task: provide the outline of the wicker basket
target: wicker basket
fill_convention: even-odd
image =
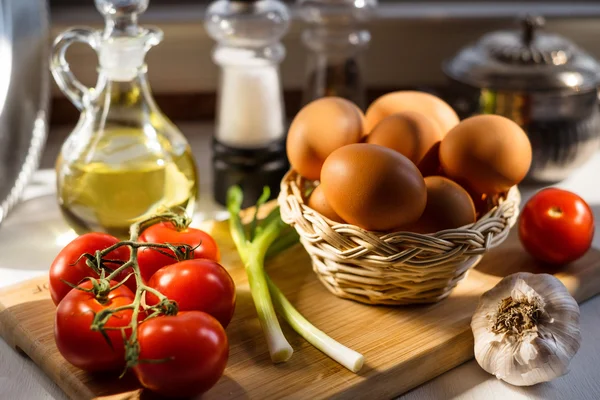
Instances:
[[[436,302],[448,296],[460,280],[464,278],[468,270],[476,265],[487,250],[501,244],[519,215],[520,192],[514,186],[502,200],[475,223],[458,229],[447,230],[428,235],[406,232],[380,233],[368,231],[353,225],[337,223],[326,218],[306,205],[304,195],[313,184],[292,170],[286,174],[281,183],[281,192],[278,198],[283,221],[295,227],[300,236],[301,242],[311,257],[314,271],[325,286],[337,296],[369,304],[397,305]]]

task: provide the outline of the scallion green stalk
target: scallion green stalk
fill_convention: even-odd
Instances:
[[[358,372],[362,367],[364,363],[364,357],[359,353],[339,343],[314,326],[296,310],[274,283],[273,283],[267,275],[267,281],[269,288],[276,310],[286,321],[292,328],[314,346],[331,358],[353,372]]]
[[[282,231],[285,225],[281,220],[278,207],[259,223],[257,219],[258,210],[266,201],[270,194],[267,187],[257,203],[254,219],[247,230],[241,221],[240,214],[243,195],[240,187],[232,187],[228,193],[227,205],[230,213],[230,228],[232,236],[247,272],[252,296],[255,304],[261,325],[265,334],[272,360],[276,362],[286,361],[291,356],[293,351],[283,334],[275,314],[275,310],[285,319],[292,328],[314,346],[339,363],[353,372],[357,372],[363,367],[364,357],[360,354],[334,340],[314,326],[296,310],[274,283],[270,279],[264,269],[265,257],[274,255],[286,249],[298,240],[297,234],[292,231]]]
[[[245,229],[239,216],[243,195],[240,187],[232,187],[228,193],[227,204],[230,215],[230,230],[235,243],[247,273],[251,293],[257,312],[260,323],[266,338],[271,358],[274,363],[285,362],[292,356],[293,350],[283,333],[279,324],[271,299],[264,269],[264,261],[268,247],[278,236],[280,228],[277,220],[273,219],[260,229],[260,233],[253,237],[256,232],[256,226],[251,231],[249,236],[255,240],[248,240]]]

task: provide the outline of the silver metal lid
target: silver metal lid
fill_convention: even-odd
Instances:
[[[0,0],[0,88],[0,224],[5,218],[7,213],[18,201],[30,177],[37,168],[40,156],[45,142],[47,127],[47,112],[49,96],[48,44],[49,32],[49,21],[46,0],[23,1],[19,0]]]
[[[594,89],[597,85],[600,74],[600,67],[597,61],[570,41],[559,35],[543,32],[544,18],[537,16],[528,16],[521,21],[522,26],[520,30],[510,30],[493,32],[484,36],[474,44],[465,48],[443,66],[445,74],[456,80],[480,88],[535,91],[544,90],[559,90],[578,91]]]

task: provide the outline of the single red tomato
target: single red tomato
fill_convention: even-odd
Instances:
[[[65,359],[75,366],[87,371],[108,371],[122,369],[125,365],[125,353],[123,336],[121,329],[109,329],[105,331],[113,346],[109,345],[101,333],[90,329],[95,314],[107,308],[116,308],[132,304],[135,296],[131,290],[125,286],[120,286],[109,293],[107,301],[103,304],[98,301],[93,294],[76,289],[71,290],[58,305],[55,318],[55,340],[58,349]],[[132,316],[132,309],[126,309],[115,313],[107,320],[106,328],[122,328],[130,325]],[[92,288],[91,282],[85,282],[79,286],[88,289]],[[115,281],[110,281],[111,287],[119,283]],[[126,336],[129,337],[131,332],[126,330]]]
[[[218,321],[208,314],[199,311],[179,312],[176,316],[163,316],[150,319],[144,322],[138,327],[139,355],[140,363],[134,367],[134,372],[141,384],[146,388],[163,395],[171,397],[191,397],[207,391],[217,382],[222,375],[228,360],[229,350],[227,337],[224,329]],[[144,360],[165,360],[157,363],[144,362]]]
[[[531,198],[524,207],[519,220],[519,236],[524,247],[534,258],[552,264],[566,264],[579,258],[590,248],[594,233],[594,220],[593,213],[588,204],[579,196],[571,192],[554,188],[548,188],[540,191]]]
[[[193,253],[193,258],[205,258],[220,262],[220,254],[219,249],[214,239],[207,233],[201,230],[189,227],[183,230],[178,230],[171,222],[163,222],[158,224],[151,226],[143,231],[139,238],[139,242],[154,243],[186,244],[196,248]],[[140,268],[141,275],[145,282],[148,282],[153,274],[161,268],[167,265],[173,264],[177,262],[174,258],[161,253],[155,249],[147,248],[140,248],[138,251],[138,261]],[[163,251],[172,254],[169,250],[161,249]]]
[[[231,277],[224,267],[212,260],[204,259],[193,259],[166,266],[157,271],[148,282],[149,286],[159,291],[171,300],[176,301],[180,311],[190,311],[194,310],[206,312],[216,318],[225,329],[229,323],[234,313],[236,297],[235,285]],[[147,291],[146,301],[148,305],[154,305],[158,303],[158,297]]]
[[[96,251],[105,249],[119,242],[119,240],[115,237],[104,233],[92,232],[77,237],[61,250],[54,260],[50,267],[49,276],[49,288],[52,299],[56,306],[71,291],[72,287],[65,283],[65,281],[75,285],[79,284],[84,278],[89,277],[98,278],[98,276],[86,263],[86,258],[80,259],[81,255],[85,253],[94,255]],[[125,246],[116,249],[107,255],[107,259],[116,260],[125,262],[129,259],[130,253],[129,248]],[[136,288],[136,283],[134,277],[130,277],[126,283],[133,292]],[[116,269],[119,265],[108,263],[105,265],[110,268]],[[123,280],[129,273],[124,272],[118,276]]]

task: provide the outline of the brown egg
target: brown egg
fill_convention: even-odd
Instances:
[[[421,113],[435,121],[440,128],[443,136],[451,129],[458,124],[459,118],[453,109],[445,102],[441,99],[428,93],[415,91],[396,91],[380,97],[369,106],[366,112],[366,129],[368,133],[383,119],[393,114],[405,111],[415,111]]]
[[[418,165],[432,147],[442,139],[442,134],[441,130],[437,124],[427,117],[420,113],[411,111],[397,113],[385,118],[377,124],[368,136],[366,142],[383,146],[396,151],[405,156],[415,164]]]
[[[480,194],[466,188],[473,201],[475,207],[476,213],[476,218],[478,219],[482,216],[486,214],[493,206],[490,202],[490,200],[486,194]]]
[[[465,189],[456,183],[446,178],[438,176],[432,176],[424,178],[427,189],[427,200],[425,209],[418,221],[399,230],[404,230],[421,233],[433,233],[444,230],[457,228],[476,222],[476,210],[472,199]]]
[[[417,166],[421,172],[424,177],[444,174],[440,164],[439,155],[439,150],[441,142],[437,142],[428,151],[421,160]]]
[[[321,174],[321,184],[325,195],[334,211],[346,221],[367,230],[384,231],[416,221],[421,215],[425,207],[426,199],[426,188],[422,175],[414,164],[400,153],[378,145],[363,143],[346,145],[333,152],[324,163]]]
[[[508,192],[501,192],[494,195],[480,194],[468,189],[467,190],[473,200],[475,206],[477,219],[479,219],[488,212],[492,209],[497,206],[502,198],[506,198]]]
[[[325,196],[324,192],[321,185],[318,185],[313,191],[310,196],[308,200],[308,206],[322,215],[327,218],[335,222],[346,223],[331,207],[328,201]]]
[[[505,117],[494,115],[479,115],[463,121],[448,133],[441,143],[440,148],[440,161],[445,174],[452,179],[474,192],[484,194],[489,196],[506,191],[511,187],[519,183],[525,176],[531,164],[532,154],[531,146],[526,134],[516,123]]]
[[[348,100],[336,97],[326,97],[314,101],[303,107],[293,120],[289,130],[286,145],[288,158],[292,167],[307,179],[318,180],[323,162],[333,151],[345,145],[360,142],[364,132],[364,117],[362,112],[358,107]]]

